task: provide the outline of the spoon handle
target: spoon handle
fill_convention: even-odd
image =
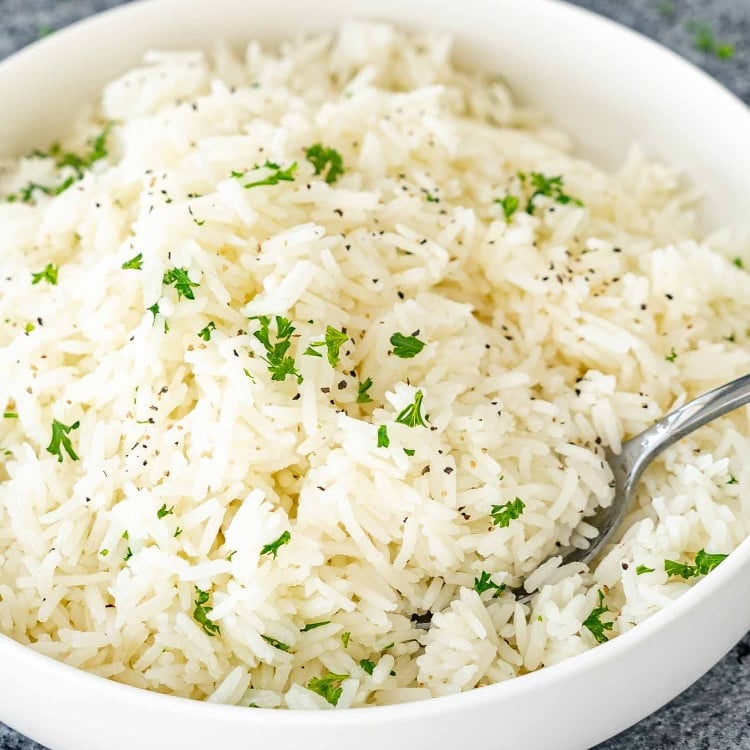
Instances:
[[[698,397],[670,413],[652,426],[630,440],[623,445],[623,454],[628,454],[632,460],[632,467],[639,475],[658,454],[673,444],[702,426],[741,406],[750,403],[750,373]]]

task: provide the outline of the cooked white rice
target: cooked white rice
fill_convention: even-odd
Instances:
[[[729,554],[750,529],[750,427],[747,409],[723,418],[671,449],[646,475],[625,536],[594,569],[545,561],[561,542],[582,545],[597,532],[580,520],[612,496],[599,445],[618,446],[676,405],[749,369],[750,277],[731,260],[744,252],[726,231],[698,240],[694,193],[683,190],[677,173],[634,150],[614,176],[570,155],[571,141],[534,113],[515,106],[505,85],[454,70],[447,37],[407,35],[384,25],[354,24],[274,51],[252,42],[242,58],[227,51],[150,54],[141,66],[110,84],[64,147],[79,154],[109,120],[108,153],[62,193],[0,203],[0,371],[2,482],[0,486],[0,631],[43,654],[117,681],[191,698],[260,707],[332,708],[325,696],[306,687],[312,678],[334,673],[339,707],[422,699],[501,681],[593,648],[597,641],[584,623],[603,593],[613,638],[665,606],[697,579],[667,578],[664,559],[691,563],[698,550]],[[289,350],[302,379],[272,380],[258,332],[264,315],[287,317],[296,328]],[[3,164],[0,196],[21,193],[30,182],[50,187],[75,171],[32,155]],[[564,176],[564,190],[584,205],[539,196],[527,214],[530,172]],[[345,174],[329,185],[304,155],[315,142],[337,149]],[[329,326],[347,333],[338,365],[303,353]],[[476,593],[483,572],[494,583],[542,588],[530,605],[517,604],[511,591]],[[78,460],[48,452],[54,419],[65,425]],[[180,298],[162,276],[175,267],[188,270],[195,299]],[[415,334],[426,346],[412,359],[395,356],[390,336]],[[395,422],[419,390],[427,427]],[[245,189],[275,172],[265,162],[298,166],[291,181]],[[491,511],[520,497],[521,517],[496,526]],[[31,279],[49,264],[59,267],[57,284]],[[508,223],[496,198],[520,196]],[[372,403],[357,403],[358,385],[369,378]],[[212,608],[201,626],[196,586]],[[377,447],[380,425],[386,426],[390,446]],[[284,534],[276,556],[261,551]],[[121,268],[140,253],[142,269]],[[213,322],[209,341],[197,333]]]

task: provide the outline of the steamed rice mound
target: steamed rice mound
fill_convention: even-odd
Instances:
[[[670,603],[694,582],[666,576],[664,559],[691,562],[698,550],[728,554],[746,536],[750,522],[750,427],[746,408],[718,421],[669,450],[646,475],[625,534],[594,569],[547,559],[562,544],[585,546],[596,530],[581,520],[612,500],[611,477],[600,452],[645,428],[672,407],[749,370],[750,279],[732,259],[745,253],[727,230],[699,239],[694,212],[697,196],[670,170],[634,150],[614,176],[570,155],[572,140],[513,102],[505,83],[456,71],[447,37],[408,35],[387,26],[355,24],[270,51],[252,42],[244,52],[150,54],[142,66],[113,81],[63,145],[77,154],[111,120],[105,153],[56,196],[37,189],[23,202],[24,186],[56,184],[73,172],[39,155],[6,162],[0,172],[0,216],[0,370],[5,417],[0,425],[0,632],[61,661],[131,685],[192,698],[262,707],[325,708],[416,700],[502,681],[592,648],[597,639],[584,623],[603,597],[605,637],[616,637]],[[287,338],[294,371],[274,380],[263,325],[273,345],[283,323],[295,326]],[[331,180],[306,157],[317,143],[340,154],[344,173]],[[391,337],[398,332],[425,344],[412,358],[396,355]],[[560,178],[561,191],[531,198],[533,174]],[[66,427],[72,451],[48,452],[54,419]],[[507,588],[526,580],[538,596],[521,606]],[[421,423],[405,424],[399,417],[421,394]],[[344,334],[336,357],[323,345],[328,327]],[[58,279],[31,280],[50,264]]]

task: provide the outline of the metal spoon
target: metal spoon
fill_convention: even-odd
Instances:
[[[585,521],[598,529],[599,533],[587,549],[569,547],[560,549],[556,554],[562,556],[562,564],[573,562],[591,562],[618,530],[623,520],[633,505],[639,480],[646,469],[662,451],[704,425],[750,402],[750,373],[715,389],[693,400],[672,412],[638,435],[623,443],[619,454],[614,454],[610,449],[605,449],[605,459],[613,472],[615,492],[611,506],[599,509]],[[516,592],[518,601],[525,603],[534,596],[518,588]]]

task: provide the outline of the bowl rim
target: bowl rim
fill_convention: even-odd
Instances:
[[[750,537],[746,537],[720,566],[647,620],[605,643],[557,663],[502,682],[458,693],[390,705],[371,705],[333,710],[301,711],[258,708],[252,712],[243,706],[213,703],[160,693],[118,682],[72,666],[40,653],[0,632],[0,661],[4,652],[31,669],[46,672],[50,679],[100,693],[123,704],[148,704],[149,708],[161,707],[175,713],[198,712],[208,719],[257,724],[282,724],[309,727],[330,727],[399,721],[407,715],[412,719],[426,719],[449,708],[453,710],[501,703],[506,695],[532,693],[542,684],[563,686],[599,665],[637,650],[642,642],[649,640],[692,611],[714,591],[728,583],[750,558]],[[584,24],[617,36],[693,80],[750,124],[750,108],[736,95],[714,78],[689,60],[641,33],[602,15],[564,0],[535,0],[535,5],[565,18],[568,23]],[[18,72],[40,50],[83,32],[91,33],[121,16],[124,22],[128,16],[156,6],[179,8],[185,0],[135,0],[84,18],[56,31],[53,35],[37,40],[0,61],[0,71]],[[529,0],[503,0],[519,7]]]

